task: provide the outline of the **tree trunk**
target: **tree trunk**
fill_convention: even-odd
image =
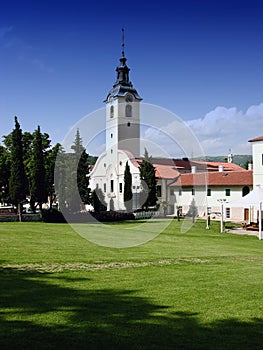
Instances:
[[[18,205],[18,214],[19,222],[22,222],[22,213],[21,206],[21,202],[19,202]]]

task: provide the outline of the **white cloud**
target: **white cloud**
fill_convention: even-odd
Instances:
[[[263,102],[258,105],[252,105],[246,111],[238,110],[236,107],[228,108],[220,106],[209,112],[202,118],[193,119],[185,122],[183,127],[181,122],[177,120],[172,121],[164,127],[160,128],[164,133],[150,128],[144,131],[143,136],[158,144],[170,153],[173,157],[177,157],[181,156],[175,146],[176,143],[188,152],[187,156],[201,156],[200,150],[203,149],[203,155],[213,156],[214,155],[227,155],[230,148],[234,154],[251,154],[251,145],[248,140],[255,137],[263,135]],[[171,136],[170,141],[167,134]],[[188,143],[189,147],[184,146]],[[197,149],[198,144],[201,146]]]
[[[199,140],[204,149],[206,155],[226,155],[230,147],[235,154],[251,153],[251,144],[248,143],[248,140],[255,137],[263,135],[263,103],[251,106],[244,112],[234,107],[230,108],[222,107],[217,107],[208,113],[202,118],[190,120],[187,123]]]

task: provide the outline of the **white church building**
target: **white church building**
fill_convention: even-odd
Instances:
[[[105,99],[106,107],[106,150],[98,159],[93,169],[90,174],[90,186],[91,190],[98,188],[104,193],[107,210],[111,209],[118,210],[125,210],[124,199],[124,172],[127,161],[132,175],[133,197],[133,208],[137,207],[136,203],[141,187],[140,175],[138,165],[136,158],[140,156],[140,103],[142,99],[129,79],[129,72],[130,70],[126,64],[127,59],[125,57],[123,48],[120,64],[116,69],[117,74],[117,78],[115,83]],[[110,203],[112,203],[113,208],[110,208]]]
[[[201,217],[208,214],[215,215],[220,211],[222,200],[225,204],[225,217],[237,220],[245,220],[248,213],[242,209],[228,208],[227,203],[240,199],[253,189],[253,184],[263,184],[263,137],[250,140],[253,145],[253,154],[254,172],[251,165],[248,171],[232,162],[232,153],[228,158],[228,162],[212,162],[189,160],[188,158],[178,159],[151,158],[156,171],[158,201],[162,214],[175,215],[180,207],[182,214],[186,214],[193,199],[197,199],[197,194],[200,189],[205,192],[203,204],[197,204],[198,214]],[[105,99],[106,109],[105,121],[106,127],[106,151],[101,154],[89,175],[91,191],[98,188],[103,192],[105,201],[107,205],[107,210],[125,210],[124,199],[124,173],[127,161],[132,175],[133,210],[140,208],[139,200],[142,189],[140,177],[139,165],[142,160],[140,156],[140,103],[142,99],[129,79],[129,69],[126,63],[127,60],[124,53],[124,42],[119,65],[116,69],[117,75],[116,81]]]

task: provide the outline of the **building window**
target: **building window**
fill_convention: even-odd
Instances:
[[[126,117],[132,117],[132,106],[130,105],[126,105],[126,109],[125,112]]]
[[[182,189],[180,187],[178,192],[179,196],[183,195],[182,194]]]
[[[113,118],[114,116],[114,108],[112,105],[110,108],[110,118]]]
[[[104,167],[106,168],[106,163],[104,163]]]
[[[157,193],[157,197],[161,197],[162,196],[162,192],[161,185],[157,185],[156,189]]]
[[[196,195],[195,194],[195,188],[192,188],[192,196]]]
[[[242,197],[246,196],[250,191],[249,187],[248,186],[244,186],[242,190]]]
[[[106,192],[106,183],[104,183],[104,192]]]
[[[122,187],[123,189],[122,183],[119,183],[119,192],[122,193]]]
[[[209,187],[207,190],[207,196],[211,196],[211,189]]]
[[[131,124],[130,123],[129,121],[127,124],[127,125],[129,128]]]
[[[111,148],[111,154],[113,154],[113,150]]]
[[[230,208],[225,208],[226,212],[225,213],[227,219],[230,219]]]
[[[231,194],[231,190],[229,189],[225,189],[225,194],[226,196],[230,196]]]
[[[262,166],[263,164],[263,153],[262,155]]]
[[[113,133],[112,132],[110,136],[111,136],[112,139],[113,137]]]
[[[111,180],[110,182],[110,186],[111,192],[114,192],[114,180]]]

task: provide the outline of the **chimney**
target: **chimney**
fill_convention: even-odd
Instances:
[[[250,163],[248,165],[248,170],[253,170],[253,165],[254,164]]]
[[[191,169],[191,173],[194,174],[196,173],[196,166],[192,166]]]
[[[221,172],[225,171],[224,170],[224,166],[223,165],[219,165],[218,167],[218,171]]]

